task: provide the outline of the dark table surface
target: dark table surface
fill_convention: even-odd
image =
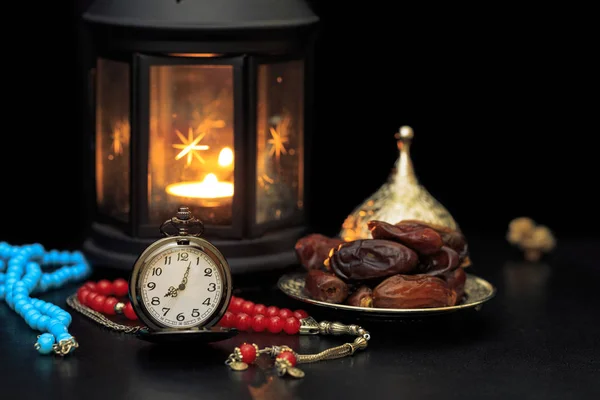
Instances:
[[[371,332],[372,338],[367,349],[351,357],[303,365],[306,376],[299,380],[274,376],[269,359],[242,372],[231,371],[223,362],[234,347],[245,341],[254,342],[261,346],[284,343],[302,353],[316,352],[352,339],[347,337],[297,336],[262,334],[241,334],[224,342],[173,347],[149,344],[130,335],[111,332],[74,312],[70,331],[81,343],[76,352],[64,358],[39,355],[33,348],[37,333],[32,331],[4,303],[0,303],[0,399],[7,399],[259,399],[310,399],[314,398],[359,399],[596,399],[600,398],[600,299],[598,288],[600,281],[600,240],[559,240],[556,251],[540,263],[521,262],[520,254],[501,240],[470,239],[473,263],[469,272],[490,281],[499,291],[480,311],[461,312],[419,321],[389,322],[359,319],[347,314],[333,314],[296,302],[275,289],[275,282],[281,273],[234,277],[237,295],[256,302],[306,309],[318,320],[339,320],[345,323],[358,323]],[[67,309],[65,298],[76,290],[77,284],[41,296]],[[116,277],[121,272],[96,269],[93,278]]]

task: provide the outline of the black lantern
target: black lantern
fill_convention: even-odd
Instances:
[[[96,0],[83,16],[93,51],[89,64],[92,107],[89,142],[91,150],[90,181],[95,183],[90,192],[95,212],[84,248],[93,263],[120,268],[130,268],[140,252],[160,235],[159,226],[181,206],[186,206],[205,223],[205,234],[226,256],[234,273],[287,266],[295,262],[294,243],[305,231],[306,170],[311,118],[311,56],[318,19],[303,0]]]

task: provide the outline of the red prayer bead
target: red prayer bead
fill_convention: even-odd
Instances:
[[[239,348],[242,356],[242,361],[248,364],[249,364],[255,361],[257,356],[256,349],[252,344],[243,343]]]
[[[223,327],[227,327],[230,328],[235,327],[236,321],[236,315],[229,311],[227,311],[223,316],[220,321],[220,325]]]
[[[96,296],[99,294],[93,291],[89,291],[89,293],[85,296],[83,304],[91,308],[91,303]]]
[[[114,306],[118,303],[118,299],[112,296],[109,297],[107,297],[104,303],[103,311],[101,311],[105,314],[110,315],[115,315],[116,313]]]
[[[137,315],[136,315],[134,310],[133,309],[131,302],[127,302],[125,305],[125,307],[123,309],[123,313],[126,317],[127,318],[131,320],[137,320]]]
[[[241,310],[243,304],[245,300],[240,298],[235,298],[235,300],[231,301],[230,304],[230,311],[234,313],[238,313],[242,311]]]
[[[261,314],[257,314],[256,316],[255,314],[252,320],[252,329],[256,332],[261,332],[265,330],[267,326],[268,320],[268,318]]]
[[[279,333],[283,329],[284,321],[278,316],[271,316],[273,317],[269,317],[267,324],[267,329],[272,333]]]
[[[268,306],[266,312],[266,316],[270,317],[275,316],[279,316],[279,308],[275,306]]]
[[[253,315],[254,307],[254,303],[251,301],[244,301],[241,308],[241,312],[249,315]]]
[[[94,291],[96,290],[96,284],[94,282],[90,281],[89,281],[85,283],[84,284],[83,286],[87,287],[89,290]]]
[[[241,331],[245,331],[249,330],[250,326],[251,326],[252,320],[250,316],[244,313],[241,313],[237,315],[236,324],[236,328]]]
[[[292,335],[298,333],[301,325],[299,320],[295,317],[290,317],[285,320],[283,327],[283,330],[288,334]]]
[[[265,305],[261,304],[255,304],[254,306],[253,315],[266,315],[266,312],[267,308]]]
[[[106,279],[102,279],[96,283],[96,291],[101,294],[106,296],[111,295],[112,295],[113,291],[113,287],[112,283],[108,280]]]
[[[123,297],[127,295],[129,290],[128,282],[124,279],[123,278],[119,278],[115,280],[114,280],[112,284],[113,294],[118,297]]]
[[[289,351],[284,351],[280,353],[279,353],[276,358],[279,359],[283,359],[289,361],[292,367],[296,365],[297,361],[296,357],[293,352]]]
[[[308,317],[308,313],[305,311],[300,309],[295,311],[294,312],[294,316],[299,319],[303,319]]]
[[[101,294],[97,294],[91,301],[89,305],[89,307],[98,312],[102,312],[104,307],[104,304],[106,300],[106,296],[105,296]]]
[[[77,291],[77,295],[78,301],[82,304],[84,304],[85,300],[85,299],[90,292],[90,290],[86,287],[82,287]]]
[[[290,309],[286,308],[281,308],[279,312],[279,316],[284,320],[285,320],[290,317],[293,316],[293,312]]]

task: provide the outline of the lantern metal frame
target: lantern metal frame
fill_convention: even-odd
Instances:
[[[317,31],[314,26],[300,26],[293,29],[274,28],[270,29],[221,31],[211,33],[180,30],[137,28],[100,23],[91,23],[89,44],[93,46],[86,68],[90,71],[88,143],[92,156],[87,166],[88,198],[91,214],[89,233],[83,248],[94,264],[128,270],[144,248],[160,237],[159,224],[148,223],[148,180],[150,105],[150,67],[159,65],[231,65],[233,70],[233,113],[234,180],[235,190],[231,206],[232,218],[230,225],[224,226],[205,224],[204,237],[220,249],[228,260],[233,273],[286,267],[296,263],[294,243],[307,229],[306,207],[310,202],[310,186],[306,181],[310,168],[310,153],[313,112],[310,106],[313,102],[314,62],[313,49]],[[257,113],[257,85],[259,65],[283,63],[292,61],[303,61],[303,160],[303,207],[284,219],[256,223]],[[129,63],[130,122],[129,201],[129,219],[126,223],[110,217],[98,211],[95,184],[96,175],[95,154],[95,65],[98,58]],[[213,57],[192,57],[198,53],[217,54]]]

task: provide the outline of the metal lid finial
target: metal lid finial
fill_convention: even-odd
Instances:
[[[395,134],[395,138],[399,140],[405,139],[409,139],[409,140],[413,139],[414,135],[414,133],[413,129],[409,126],[403,126],[398,130],[400,131]]]

